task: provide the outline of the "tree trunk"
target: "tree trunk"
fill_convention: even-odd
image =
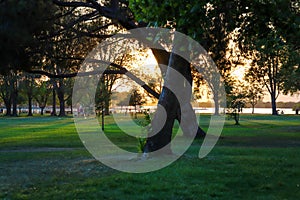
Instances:
[[[252,114],[254,114],[255,105],[253,103],[252,106]]]
[[[106,117],[108,115],[110,115],[109,104],[110,106],[110,99],[111,98],[107,97],[104,99],[104,103],[105,109],[104,107]]]
[[[214,115],[219,115],[220,112],[219,107],[220,107],[218,95],[219,95],[217,90],[216,92],[215,90],[214,95],[214,97],[213,97],[215,108]]]
[[[6,109],[6,113],[5,116],[11,116],[12,112],[11,111],[11,100],[7,101],[4,101]]]
[[[56,87],[57,91],[57,95],[59,100],[60,108],[59,115],[60,117],[64,117],[66,116],[65,107],[65,93],[63,79],[59,79],[59,86]]]
[[[106,130],[105,129],[105,124],[104,120],[105,120],[104,115],[105,113],[104,112],[104,108],[105,107],[101,106],[101,117],[102,121],[101,119],[102,127],[102,131]]]
[[[166,146],[165,154],[166,153],[172,153],[171,149],[169,145],[170,142],[172,137],[172,131],[176,115],[176,111],[178,104],[176,97],[168,88],[164,87],[163,87],[161,95],[158,103],[159,105],[151,123],[152,127],[152,132],[148,135],[150,136],[147,140],[144,150],[145,153],[152,152],[160,149]],[[163,111],[163,109],[165,109],[167,116],[166,122],[161,130],[159,130],[159,125],[161,121],[165,120],[161,118],[164,116]]]
[[[196,134],[196,138],[204,138],[206,136],[206,132],[200,127],[198,126],[197,132]],[[179,123],[180,125],[181,121],[181,117],[191,117],[189,116],[181,115],[181,111],[179,107],[177,111],[177,115],[176,119]],[[186,132],[182,133],[186,136],[188,136],[188,134]],[[191,106],[190,109],[193,109]]]
[[[166,74],[166,70],[165,66],[168,66],[170,57],[170,53],[166,51],[158,49],[152,49],[152,52],[156,60],[159,65],[160,69],[162,73],[162,75],[164,75]],[[196,133],[196,138],[202,138],[206,136],[206,132],[198,126],[197,135]],[[177,108],[178,110],[176,119],[180,122],[181,117],[180,108]],[[189,73],[190,75],[190,72]],[[126,112],[125,113],[126,115]]]
[[[271,97],[272,111],[272,115],[278,115],[276,103],[276,94],[275,93],[271,93]]]
[[[33,116],[32,111],[32,97],[28,96],[28,116]]]
[[[17,104],[18,92],[16,88],[15,87],[13,92],[12,99],[12,107],[13,105],[12,115],[10,115],[15,117],[18,116],[17,108]]]
[[[56,92],[54,87],[55,87],[53,83],[53,88],[52,93],[53,93],[52,97],[53,95],[52,100],[52,111],[51,116],[56,116],[57,115],[56,112]]]
[[[191,130],[197,126],[195,130],[197,130],[198,125],[197,124],[196,116],[194,112],[190,103],[191,93],[191,88],[186,87],[186,79],[191,85],[192,81],[192,77],[191,74],[190,63],[185,60],[181,57],[177,55],[172,53],[169,61],[169,65],[166,73],[165,80],[165,85],[164,85],[159,99],[157,111],[156,112],[151,123],[152,127],[152,132],[149,133],[147,141],[144,150],[145,153],[151,152],[165,148],[163,153],[169,154],[172,153],[171,149],[170,144],[172,137],[172,131],[175,119],[180,118],[178,115],[178,108],[181,106],[182,113],[180,113],[181,119],[185,119],[188,117],[189,121],[189,126],[181,126],[183,133],[187,136],[194,136]],[[175,78],[172,69],[174,69],[178,72],[184,77]],[[174,95],[171,88],[176,88],[177,96],[180,95],[181,99],[180,105],[175,93]],[[165,124],[161,127],[161,123],[165,121]],[[189,116],[185,116],[188,114]]]
[[[41,111],[41,115],[45,114],[44,113],[44,108],[46,107],[40,107]]]
[[[234,113],[235,126],[236,125],[240,125],[239,122],[239,112],[238,112]]]
[[[66,116],[65,107],[65,100],[63,94],[62,96],[58,94],[58,97],[60,105],[60,109],[59,116],[61,117],[65,117]]]

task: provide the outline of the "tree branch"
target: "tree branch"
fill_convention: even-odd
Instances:
[[[98,63],[106,64],[117,68],[119,70],[107,70],[109,69],[103,70],[92,71],[86,72],[82,72],[66,74],[54,74],[41,70],[30,70],[26,71],[29,73],[38,74],[44,75],[50,78],[70,78],[78,76],[85,76],[101,74],[123,74],[127,76],[142,87],[143,88],[150,94],[154,96],[154,97],[158,99],[160,95],[149,86],[146,83],[126,69],[126,68],[115,63],[110,63],[106,61],[103,61],[94,59],[90,59],[87,61]],[[82,60],[84,60],[80,58],[74,58],[72,59]]]
[[[68,7],[74,7],[72,8],[76,7],[74,8],[81,7],[87,7],[96,9],[95,6],[94,7],[91,3],[79,2],[66,2],[57,0],[53,0],[53,3],[59,6]]]
[[[33,74],[37,74],[44,75],[50,78],[72,78],[77,76],[82,77],[80,76],[85,76],[101,74],[123,74],[127,73],[121,70],[111,70],[97,71],[83,72],[64,74],[54,74],[41,70],[27,70],[26,72]]]

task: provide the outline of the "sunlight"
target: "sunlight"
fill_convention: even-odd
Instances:
[[[148,74],[154,78],[158,78],[158,76],[160,73],[159,69],[158,64],[151,50],[149,48],[148,51],[146,53],[146,59],[144,60],[143,67],[143,72]]]
[[[232,68],[231,74],[232,76],[240,81],[243,81],[244,79],[245,74],[246,70],[245,66],[238,66],[237,68],[233,69]]]
[[[156,60],[150,49],[149,49],[144,52],[134,51],[136,52],[132,52],[129,54],[134,55],[134,59],[130,60],[124,67],[128,69],[129,71],[142,80],[147,83],[151,80],[160,80],[161,74]],[[132,80],[128,80],[128,77],[125,76],[121,79],[117,80],[113,90],[117,92],[127,92],[133,89],[134,88],[139,88],[140,86]]]

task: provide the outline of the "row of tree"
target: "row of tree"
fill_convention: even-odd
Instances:
[[[47,105],[52,105],[52,112],[51,114],[56,116],[56,102],[59,102],[59,116],[66,116],[65,105],[71,105],[71,91],[73,79],[59,80],[52,79],[50,80],[46,80],[37,75],[25,73],[24,72],[16,74],[9,73],[4,76],[0,74],[0,96],[3,101],[6,111],[5,116],[18,116],[18,112],[24,104],[28,111],[28,116],[32,116],[33,106],[33,102],[39,107],[41,111],[41,115],[44,115],[44,110]],[[64,81],[63,85],[60,83]]]

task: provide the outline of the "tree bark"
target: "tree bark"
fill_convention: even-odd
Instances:
[[[65,97],[64,97],[65,95],[64,84],[62,79],[60,79],[59,82],[59,86],[56,87],[57,91],[57,95],[59,100],[60,108],[59,115],[60,117],[64,117],[66,116],[65,107]]]
[[[218,92],[214,92],[214,97],[213,97],[215,108],[214,115],[219,115],[220,111],[219,109],[220,105],[219,102]]]
[[[189,126],[181,126],[182,129],[185,136],[193,136],[193,134],[190,130],[196,126],[196,131],[198,126],[195,114],[190,103],[191,93],[192,93],[191,89],[185,86],[187,80],[191,85],[192,81],[192,77],[191,72],[190,63],[178,55],[172,53],[169,61],[169,65],[166,73],[165,80],[165,84],[163,88],[158,102],[159,106],[151,123],[152,127],[152,131],[149,133],[147,141],[144,150],[145,153],[152,152],[162,149],[164,147],[164,154],[171,154],[172,152],[170,144],[172,137],[172,131],[175,120],[181,117],[191,119]],[[183,98],[180,103],[175,94],[171,91],[169,87],[175,87],[178,89],[180,97],[184,97]],[[171,73],[172,69],[177,71],[185,78],[174,78]],[[161,130],[161,122],[165,120],[164,109],[166,113],[166,121]],[[183,111],[178,113],[178,108]],[[191,115],[193,116],[186,116],[186,114]]]
[[[255,110],[255,104],[252,104],[252,114],[254,114]]]
[[[6,113],[5,116],[11,116],[12,112],[11,114],[11,100],[7,101],[4,101],[6,109]]]
[[[18,92],[17,86],[16,85],[13,89],[12,96],[12,105],[13,107],[11,116],[15,116],[14,117],[18,116],[17,108],[17,104]]]
[[[170,56],[172,54],[164,50],[158,49],[152,49],[152,52],[156,60],[159,65],[161,72],[163,76],[166,74],[166,66],[170,65],[169,64]],[[197,135],[196,133],[196,138],[202,138],[206,136],[206,132],[198,126]],[[181,117],[185,117],[186,116],[181,116],[180,109],[180,107],[177,107],[177,114],[176,118],[180,124],[180,121]],[[190,66],[189,66],[187,70],[188,73],[187,73],[189,77],[187,77],[191,82],[192,84],[192,78]],[[161,96],[154,95],[153,96],[159,99],[160,97]],[[183,133],[186,135],[188,134]]]
[[[46,107],[40,107],[41,109],[41,115],[45,114],[44,113],[44,108]]]
[[[60,106],[59,116],[61,117],[65,117],[66,116],[65,107],[65,101],[64,96],[58,93],[58,97]]]
[[[235,113],[234,114],[235,125],[240,125],[239,122],[239,116],[240,118],[239,113],[238,111]]]
[[[271,93],[271,99],[272,111],[272,115],[278,115],[276,103],[276,94],[275,93]]]
[[[56,96],[55,85],[53,82],[52,96],[52,111],[51,116],[56,116],[57,115],[56,112]]]
[[[111,95],[107,95],[109,96],[104,99],[104,109],[106,117],[108,115],[110,115],[110,108],[109,110],[110,102],[110,97],[108,97]]]
[[[28,95],[28,116],[33,116],[32,111],[32,99],[31,95]]]

